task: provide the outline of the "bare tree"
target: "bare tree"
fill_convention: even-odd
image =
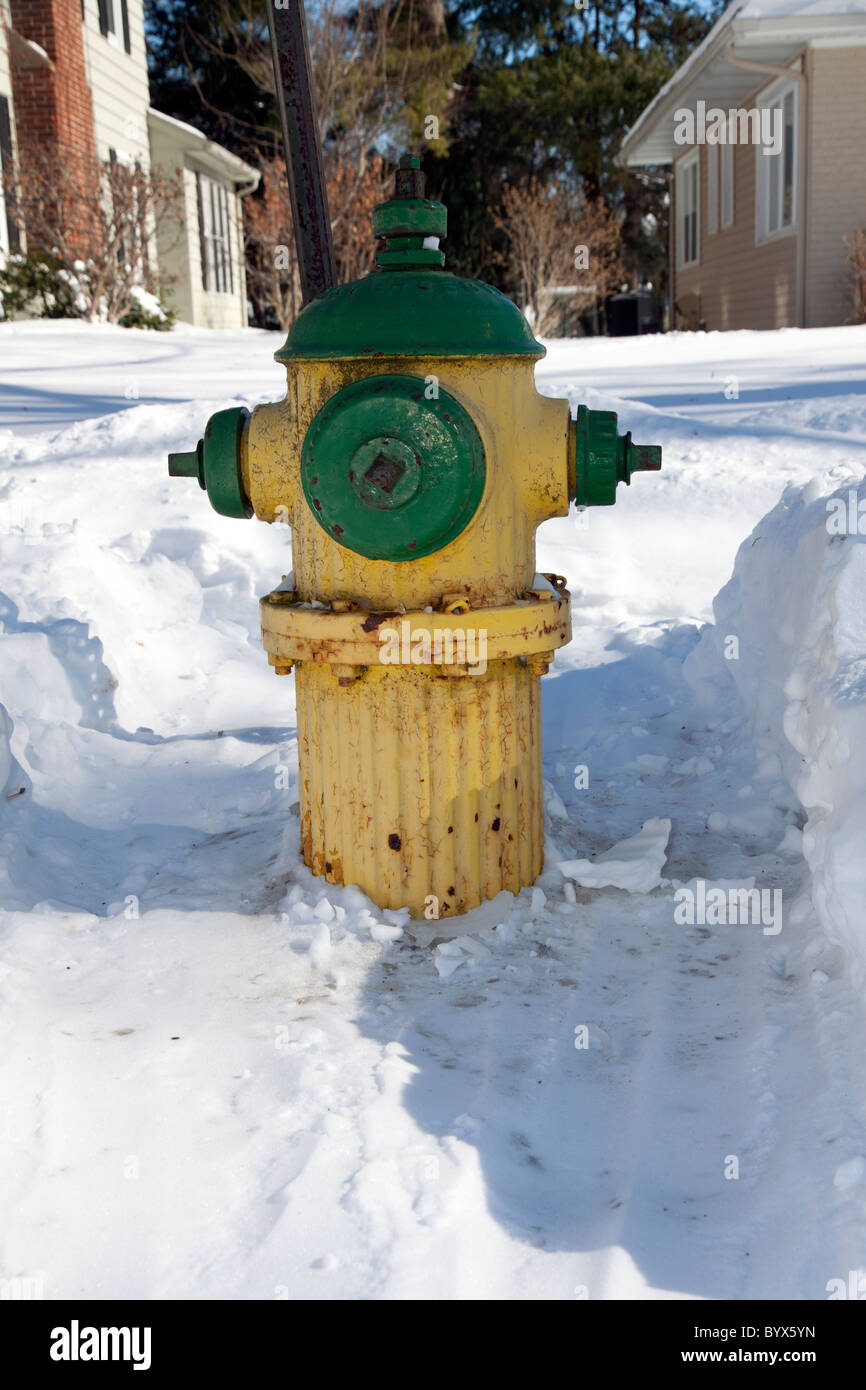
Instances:
[[[388,175],[380,151],[415,147],[423,137],[431,138],[431,117],[444,149],[448,114],[454,95],[454,76],[466,61],[468,49],[447,40],[443,0],[358,0],[351,8],[337,0],[322,0],[307,9],[313,75],[338,277],[343,283],[372,268],[373,248],[369,219],[373,206],[387,196]],[[252,289],[265,295],[282,320],[300,306],[286,271],[278,282],[275,277],[278,246],[293,246],[286,180],[277,169],[281,156],[279,137],[272,125],[250,126],[248,158],[258,161],[265,175],[260,193],[245,202]],[[218,58],[236,64],[263,93],[274,94],[274,78],[268,34],[261,0],[211,0],[206,33],[196,27],[196,40]],[[195,64],[187,63],[191,80],[196,83]]]
[[[274,315],[283,331],[288,330],[301,308],[300,282],[292,235],[292,215],[285,163],[277,157],[261,160],[262,180],[259,196],[249,201],[246,210],[247,283],[250,296],[261,316]],[[375,246],[370,229],[372,209],[387,196],[390,175],[383,159],[372,155],[359,182],[354,171],[338,160],[330,161],[327,178],[329,198],[334,204],[342,200],[345,181],[351,181],[356,193],[339,225],[335,243],[335,255],[339,282],[346,283],[373,270]]]
[[[28,248],[49,254],[71,292],[71,303],[78,317],[116,322],[140,306],[142,292],[158,293],[160,286],[151,252],[155,226],[178,239],[182,233],[182,193],[179,179],[160,170],[86,157],[72,159],[29,146],[4,179],[16,217],[26,232]]]
[[[379,155],[371,154],[366,158],[363,172],[359,175],[354,164],[339,156],[330,160],[326,177],[330,205],[341,208],[341,214],[334,227],[335,256],[338,280],[344,284],[370,272],[374,267],[376,245],[371,230],[372,214],[375,207],[390,197],[393,182],[392,171]]]
[[[537,334],[552,337],[561,320],[561,291],[571,291],[567,300],[581,313],[596,308],[623,280],[621,226],[600,199],[590,202],[580,193],[533,179],[525,190],[506,185],[494,221],[507,239],[507,248],[502,256],[514,288]]]
[[[245,210],[246,277],[248,293],[260,320],[274,314],[281,329],[286,332],[301,308],[301,291],[297,260],[293,247],[291,207],[285,166],[282,160],[273,158],[261,160],[262,177],[257,196]]]
[[[844,238],[848,253],[848,281],[852,306],[850,321],[856,323],[866,323],[866,228],[858,228],[850,238]]]
[[[352,149],[362,161],[384,134],[411,139],[432,113],[444,123],[445,109],[453,94],[453,77],[467,58],[467,47],[448,42],[443,0],[358,0],[352,7],[339,0],[320,0],[306,9],[322,148],[327,156],[337,143]],[[261,0],[210,0],[208,11],[209,28],[201,27],[198,17],[187,24],[188,31],[203,48],[222,61],[235,63],[260,91],[274,95],[274,79],[267,25]],[[272,126],[249,124],[251,139],[273,136]],[[196,78],[195,64],[187,57],[188,72],[204,104],[208,104]],[[226,113],[210,106],[215,115],[237,120],[237,112]]]

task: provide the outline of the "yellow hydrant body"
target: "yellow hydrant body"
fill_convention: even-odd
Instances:
[[[534,362],[544,353],[516,308],[493,288],[445,274],[434,236],[445,231],[442,205],[404,195],[377,210],[373,228],[389,239],[372,276],[324,294],[300,315],[278,357],[287,367],[287,394],[282,402],[214,417],[196,456],[198,477],[220,510],[292,526],[293,572],[288,581],[261,601],[263,644],[277,673],[296,672],[302,851],[309,868],[333,882],[358,884],[380,907],[408,908],[414,917],[449,918],[504,890],[515,892],[532,883],[544,865],[539,682],[556,649],[570,639],[569,597],[560,577],[535,574],[535,530],[544,519],[567,514],[570,500],[612,502],[616,484],[640,467],[657,467],[656,454],[617,437],[615,417],[592,411],[572,422],[567,401],[539,396],[534,386]],[[417,161],[403,160],[400,175],[417,192]],[[180,463],[172,472],[193,473],[193,465]]]
[[[565,462],[569,419],[568,402],[540,397],[533,386],[533,359],[392,359],[290,363],[287,402],[252,413],[244,478],[255,513],[276,520],[286,506],[293,534],[293,598],[271,595],[261,603],[264,643],[273,666],[295,663],[303,854],[309,867],[333,881],[359,884],[380,907],[409,907],[414,916],[461,913],[505,888],[515,892],[538,877],[543,861],[539,695],[541,661],[570,637],[568,598],[547,583],[544,597],[528,594],[535,586],[535,528],[543,519],[569,510]],[[482,502],[468,527],[446,548],[410,562],[376,561],[348,551],[325,533],[308,505],[298,480],[300,444],[322,405],[351,380],[403,374],[445,390],[469,410],[481,436],[488,465]],[[442,662],[434,663],[436,628],[452,637],[440,639]],[[296,606],[336,600],[337,612]],[[455,633],[465,632],[462,651]]]

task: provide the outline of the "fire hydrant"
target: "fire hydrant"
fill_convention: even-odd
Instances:
[[[439,241],[446,233],[446,208],[426,198],[418,159],[401,158],[394,197],[373,212],[377,271],[320,295],[301,312],[276,358],[287,370],[287,397],[278,403],[221,411],[212,417],[195,452],[170,455],[170,475],[197,477],[218,513],[291,525],[294,571],[260,603],[263,644],[278,675],[295,670],[300,784],[301,840],[305,864],[334,884],[357,884],[382,908],[409,908],[412,917],[445,918],[462,913],[500,892],[532,884],[544,865],[539,679],[571,634],[569,595],[562,577],[535,572],[535,532],[540,523],[577,505],[612,505],[618,485],[637,471],[661,468],[661,450],[618,435],[615,414],[581,408],[573,421],[567,401],[537,394],[533,366],[545,353],[517,308],[493,287],[445,272]]]

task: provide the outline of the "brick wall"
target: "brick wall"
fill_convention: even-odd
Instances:
[[[18,33],[40,46],[51,60],[51,66],[24,66],[13,61],[12,70],[13,98],[19,154],[23,177],[27,175],[28,161],[57,159],[58,165],[67,170],[86,171],[87,178],[94,167],[96,154],[92,105],[85,64],[80,0],[11,0],[12,25]],[[86,235],[86,213],[82,208],[80,231]]]

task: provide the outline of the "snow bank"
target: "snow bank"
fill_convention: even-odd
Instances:
[[[815,909],[828,936],[848,949],[860,984],[866,982],[866,930],[861,909],[866,893],[866,667],[866,488],[846,485],[827,495],[818,483],[788,489],[739,550],[732,578],[715,599],[715,625],[708,627],[686,665],[686,674],[709,701],[727,702],[732,678],[752,723],[763,775],[783,773],[807,814],[801,845],[812,876],[811,891]]]
[[[14,723],[4,706],[0,703],[0,900],[5,900],[15,875],[16,867],[22,858],[20,838],[21,816],[27,812],[26,796],[30,785],[12,751],[12,738]]]
[[[5,803],[5,799],[9,789],[9,781],[12,765],[12,759],[10,741],[12,729],[12,723],[4,707],[0,704],[0,814]]]

